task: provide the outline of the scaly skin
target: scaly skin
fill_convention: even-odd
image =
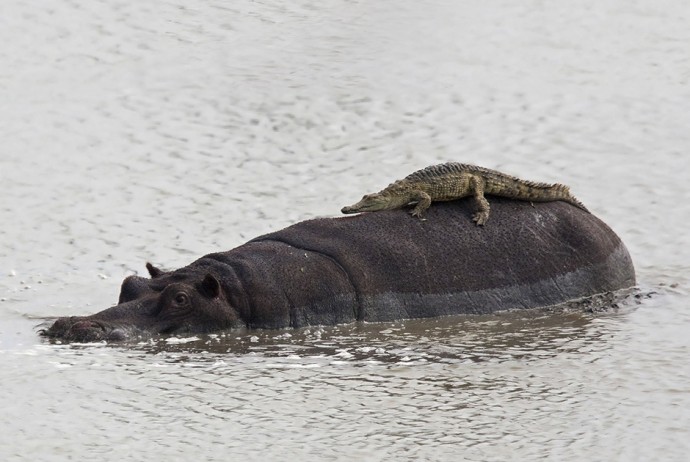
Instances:
[[[551,184],[528,181],[493,170],[477,166],[451,162],[431,166],[415,172],[402,179],[395,182],[377,193],[366,195],[358,203],[343,208],[341,212],[346,214],[403,208],[409,204],[417,203],[410,214],[421,219],[433,201],[448,201],[473,196],[478,206],[478,211],[472,216],[477,225],[484,225],[489,218],[490,206],[485,194],[532,202],[565,201],[588,212],[586,207],[571,194],[567,186],[560,184]]]

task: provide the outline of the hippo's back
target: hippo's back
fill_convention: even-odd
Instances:
[[[581,297],[628,287],[635,284],[634,270],[627,248],[610,228],[595,216],[563,202],[551,202],[532,205],[527,202],[491,198],[491,218],[484,227],[472,223],[473,201],[464,200],[433,204],[424,221],[413,218],[404,210],[385,211],[346,217],[309,220],[258,238],[247,244],[271,242],[322,255],[347,273],[356,301],[355,313],[358,319],[376,321],[466,313],[489,313],[499,310],[548,306]]]

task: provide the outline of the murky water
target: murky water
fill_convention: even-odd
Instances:
[[[0,459],[5,460],[190,460],[625,460],[686,460],[690,451],[690,232],[690,47],[690,5],[682,0],[549,2],[470,1],[396,2],[127,2],[70,1],[36,6],[11,0],[0,4],[0,264]],[[587,312],[533,312],[277,331],[245,331],[126,345],[52,345],[36,336],[36,326],[46,318],[99,311],[115,302],[121,280],[151,261],[166,268],[180,267],[209,252],[230,249],[252,237],[314,216],[337,215],[341,207],[419,168],[446,160],[475,163],[538,181],[563,182],[626,241],[636,266],[640,288]]]

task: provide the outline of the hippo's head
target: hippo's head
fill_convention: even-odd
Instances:
[[[54,322],[52,326],[41,332],[45,336],[67,341],[82,342],[124,340],[143,335],[182,333],[198,333],[220,330],[240,325],[239,317],[228,301],[217,278],[210,273],[200,273],[196,271],[179,271],[166,273],[150,264],[146,264],[152,279],[135,276],[128,276],[122,284],[118,305],[112,307],[90,316],[60,318]]]

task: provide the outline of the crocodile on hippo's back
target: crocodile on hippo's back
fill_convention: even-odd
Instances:
[[[397,209],[415,203],[410,215],[421,218],[433,201],[447,201],[473,196],[479,208],[472,218],[478,225],[484,225],[489,218],[490,206],[484,195],[487,194],[533,202],[565,201],[588,212],[586,207],[570,193],[569,189],[566,185],[544,183],[525,180],[494,170],[473,165],[453,162],[433,165],[417,171],[400,180],[396,181],[377,193],[365,195],[359,202],[350,206],[343,207],[341,211],[346,214]]]
[[[467,200],[438,203],[427,210],[427,220],[411,220],[403,210],[389,210],[347,217],[308,220],[254,239],[230,251],[210,254],[180,269],[167,273],[147,264],[151,278],[129,276],[123,281],[118,304],[93,315],[57,319],[42,335],[69,341],[121,340],[151,334],[210,332],[238,327],[273,328],[329,325],[359,321],[387,321],[458,314],[486,314],[502,310],[548,306],[587,296],[634,286],[636,277],[628,251],[616,234],[597,217],[556,197],[540,204],[499,198],[492,199],[491,226],[480,227],[472,225],[473,203]]]

